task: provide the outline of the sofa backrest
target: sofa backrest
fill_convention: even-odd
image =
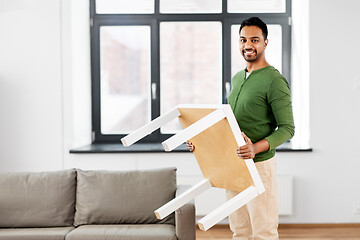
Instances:
[[[76,173],[75,169],[66,170],[51,172],[29,173],[0,173],[0,228],[13,227],[47,227],[72,226],[75,211]]]
[[[154,213],[155,210],[175,197],[176,185],[176,168],[167,168],[161,169],[138,171],[89,171],[77,170],[77,176],[76,209],[74,223],[75,226],[87,224],[142,224],[165,223],[174,224],[174,216],[173,214],[162,220],[157,219]]]

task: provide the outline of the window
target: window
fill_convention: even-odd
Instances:
[[[267,50],[267,60],[281,72],[290,83],[291,35],[291,0],[185,0],[181,1],[167,0],[90,0],[91,26],[92,105],[92,123],[94,143],[118,142],[122,137],[181,103],[198,103],[217,104],[226,103],[232,76],[246,66],[238,50],[238,30],[243,19],[257,15],[269,25],[269,44]],[[144,143],[159,143],[181,128],[175,120],[140,141]]]
[[[147,26],[102,26],[100,29],[100,98],[101,133],[105,134],[122,134],[138,128],[151,121],[150,112],[150,102],[151,98],[150,89],[150,28]],[[133,111],[137,108],[137,112]],[[141,111],[141,114],[136,113]]]
[[[160,114],[168,112],[175,106],[180,103],[185,104],[191,103],[196,104],[222,104],[221,84],[222,72],[222,52],[221,22],[208,22],[162,22],[160,25],[160,91]],[[182,129],[178,120],[161,128],[161,133],[173,133]],[[206,90],[206,94],[202,94],[204,87]]]

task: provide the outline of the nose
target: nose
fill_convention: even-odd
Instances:
[[[247,49],[252,49],[253,47],[250,41],[248,41],[244,44],[244,48]]]

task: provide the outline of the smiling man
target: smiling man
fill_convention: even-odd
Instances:
[[[234,240],[278,240],[278,210],[275,148],[290,139],[294,134],[294,128],[290,90],[286,79],[273,67],[266,61],[265,52],[269,40],[267,38],[268,32],[266,24],[256,16],[245,20],[241,23],[239,43],[240,51],[247,64],[246,69],[240,71],[232,78],[232,89],[228,101],[231,106],[238,123],[242,131],[247,144],[237,149],[237,155],[244,159],[253,159],[265,187],[265,192],[232,214],[229,218]],[[239,193],[227,190],[228,200]]]
[[[253,159],[266,191],[230,215],[230,227],[233,232],[233,240],[278,240],[278,204],[277,193],[275,148],[281,144],[291,139],[294,134],[294,128],[291,98],[289,86],[285,78],[272,66],[266,61],[265,50],[269,42],[267,38],[268,32],[266,24],[256,16],[245,20],[241,23],[239,43],[240,51],[247,64],[246,68],[235,75],[232,80],[232,88],[228,100],[244,137],[246,144],[236,149],[236,154],[243,159]],[[227,198],[230,199],[239,193],[227,189]],[[191,152],[196,147],[188,140],[186,144]]]

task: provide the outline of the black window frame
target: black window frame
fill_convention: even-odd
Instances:
[[[216,21],[222,23],[222,103],[227,103],[225,83],[231,84],[231,25],[236,24],[240,24],[242,20],[254,16],[259,16],[266,24],[277,24],[282,26],[282,73],[291,85],[291,0],[286,0],[286,13],[227,13],[227,0],[222,0],[222,13],[177,14],[169,13],[164,14],[159,12],[159,4],[160,0],[154,0],[154,13],[150,14],[96,14],[96,0],[90,0],[90,20],[91,50],[91,81],[92,85],[91,89],[92,95],[91,99],[92,107],[92,143],[117,143],[127,134],[101,134],[101,123],[100,68],[100,28],[103,26],[134,26],[143,25],[150,26],[151,38],[150,36],[151,46],[151,83],[157,83],[156,99],[151,98],[151,119],[154,119],[160,115],[160,22],[182,22],[186,21],[197,22]],[[159,129],[139,141],[141,143],[159,143],[173,135],[171,134],[162,134]]]

